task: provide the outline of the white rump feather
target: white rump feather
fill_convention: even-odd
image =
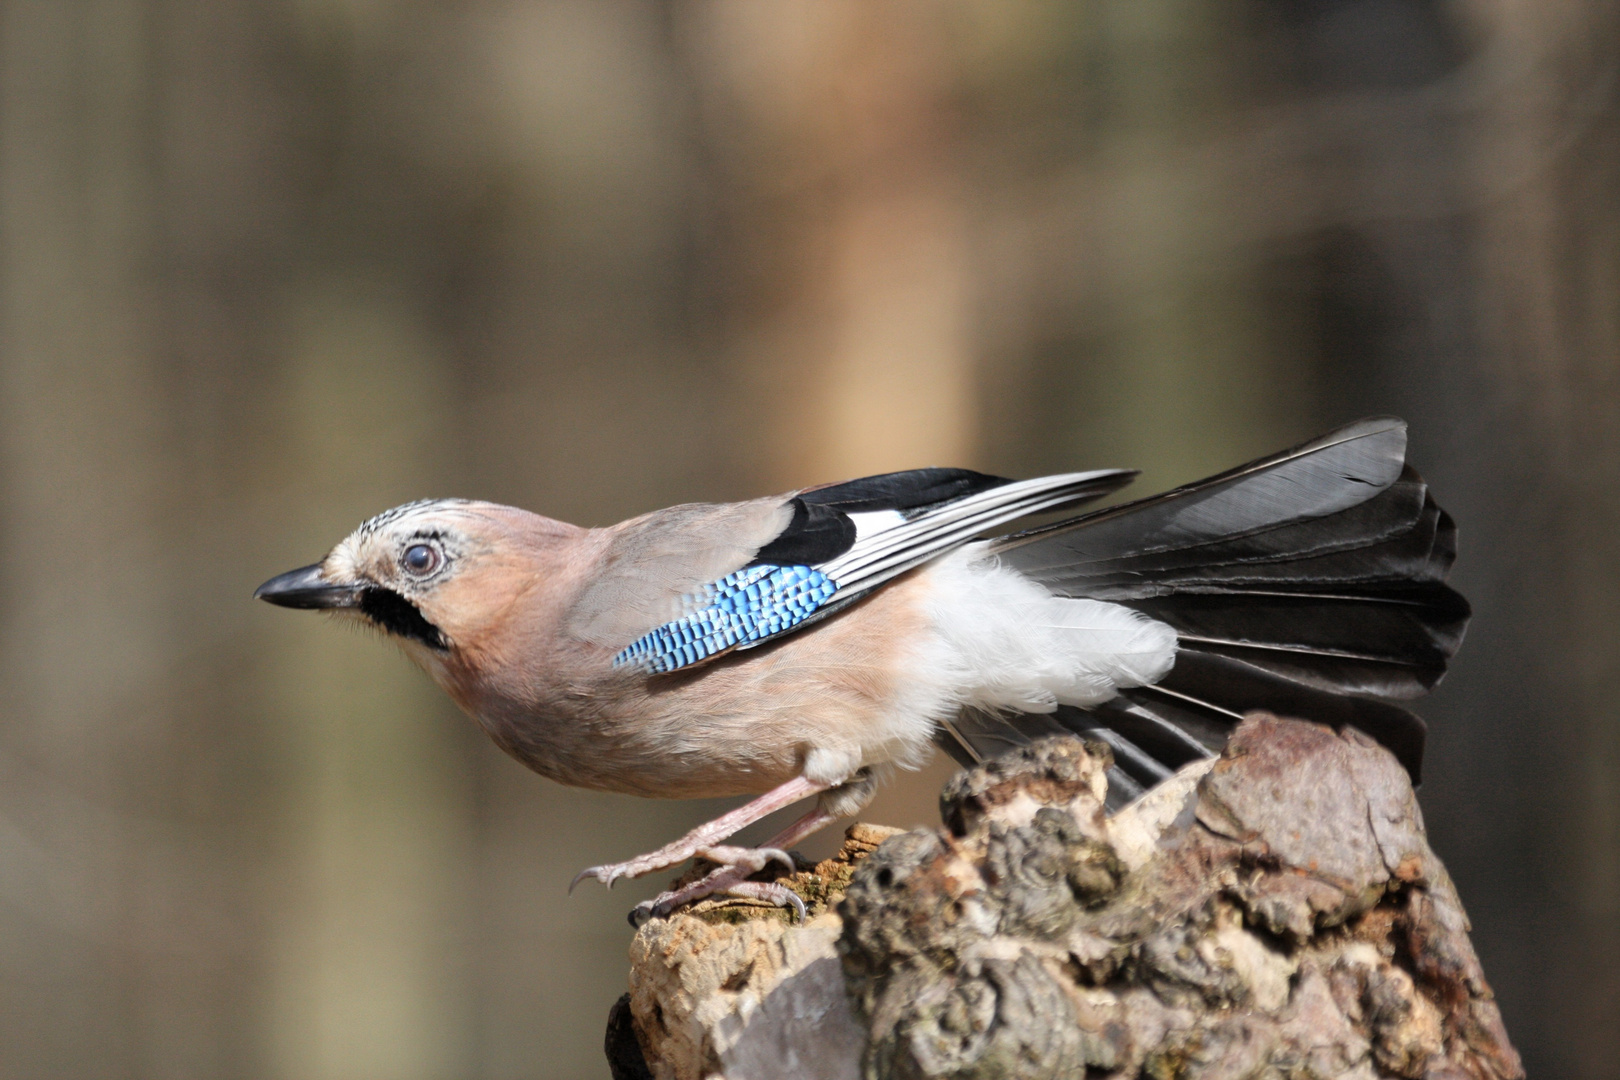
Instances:
[[[959,704],[993,711],[1050,712],[1059,705],[1094,706],[1114,696],[1120,688],[1151,685],[1173,667],[1177,639],[1172,627],[1121,605],[1095,600],[1060,598],[1014,571],[999,566],[982,544],[971,545],[938,560],[928,568],[931,614],[950,655],[949,669],[939,674],[953,682]]]

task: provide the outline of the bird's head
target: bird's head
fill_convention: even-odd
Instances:
[[[280,574],[257,588],[255,597],[283,607],[323,610],[355,618],[395,638],[415,660],[434,671],[453,653],[476,641],[533,577],[532,564],[522,557],[534,548],[535,533],[551,533],[572,528],[513,508],[465,500],[423,500],[387,510],[362,524],[319,562]]]

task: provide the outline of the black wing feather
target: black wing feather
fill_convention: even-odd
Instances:
[[[1404,470],[1405,423],[1392,417],[1363,420],[1299,446],[1181,488],[1005,538],[995,545],[1004,562],[1052,588],[1087,564],[1129,557],[1162,556],[1187,564],[1209,562],[1207,547],[1243,539],[1303,519],[1325,517],[1360,504],[1396,483]]]
[[[1193,485],[995,541],[1000,560],[1061,595],[1122,603],[1174,627],[1179,637],[1176,665],[1156,686],[1128,689],[1104,705],[1040,718],[1043,731],[1055,721],[1078,734],[1112,733],[1120,791],[1110,790],[1111,807],[1156,781],[1142,754],[1168,770],[1218,750],[1244,713],[1258,709],[1359,728],[1395,753],[1416,781],[1420,773],[1425,728],[1420,718],[1394,702],[1423,695],[1439,681],[1461,640],[1471,611],[1466,601],[1443,583],[1456,555],[1456,525],[1434,501],[1421,477],[1404,463],[1405,427],[1398,419],[1373,418]],[[977,731],[970,729],[953,752],[969,754]],[[1032,718],[1011,716],[1005,723],[1021,732]]]
[[[799,565],[814,565],[837,557],[847,552],[853,547],[857,537],[856,525],[845,513],[826,505],[808,503],[802,498],[795,498],[790,501],[794,511],[792,519],[783,532],[759,550],[749,566],[762,565],[786,566]]]
[[[924,468],[876,475],[805,490],[797,496],[809,505],[834,507],[847,513],[887,510],[897,510],[909,519],[928,509],[1010,483],[1010,479],[962,469],[938,468]]]
[[[875,475],[805,490],[792,499],[793,518],[781,534],[759,550],[750,565],[818,565],[848,552],[857,540],[857,527],[847,514],[887,510],[899,511],[908,520],[936,507],[1013,482],[1009,479],[961,469],[926,468]]]
[[[1102,739],[1114,749],[1108,804],[1116,809],[1190,761],[1217,753],[1244,712],[1260,708],[1361,730],[1391,749],[1417,780],[1425,741],[1423,721],[1393,702],[1419,696],[1436,684],[1460,642],[1470,613],[1466,601],[1443,583],[1455,556],[1455,525],[1435,503],[1421,477],[1404,463],[1405,425],[1394,418],[1372,418],[1195,484],[998,540],[993,547],[1001,561],[1060,595],[1120,602],[1172,626],[1180,637],[1176,665],[1156,686],[1129,689],[1099,707],[1006,717],[966,711],[940,733],[940,743],[961,762],[971,763],[1041,735],[1067,731]],[[856,540],[849,513],[895,509],[908,519],[1013,481],[963,470],[924,469],[869,477],[799,493],[791,526],[759,552],[758,562],[822,563],[850,552]],[[1081,499],[1095,496],[1117,480],[1086,487]]]
[[[1281,677],[1240,660],[1189,650],[1182,650],[1171,673],[1154,686],[1124,692],[1124,696],[1139,702],[1157,697],[1170,697],[1182,706],[1202,707],[1217,715],[1229,711],[1221,703],[1240,702],[1243,710],[1257,709],[1309,719],[1339,727],[1351,725],[1375,739],[1397,756],[1416,784],[1420,781],[1426,726],[1413,712],[1387,701],[1322,691]]]

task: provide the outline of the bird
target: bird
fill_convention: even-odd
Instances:
[[[1435,686],[1461,642],[1471,610],[1445,580],[1456,555],[1456,527],[1406,460],[1406,423],[1374,416],[1209,478],[1141,499],[1074,513],[1133,481],[1134,470],[1104,469],[1018,480],[950,467],[893,472],[738,502],[674,505],[603,528],[584,528],[513,507],[467,499],[421,499],[372,516],[319,561],[268,579],[253,595],[281,607],[322,611],[372,627],[396,642],[506,753],[543,776],[567,785],[662,799],[748,795],[748,801],[653,852],[585,869],[572,882],[644,877],[702,857],[715,868],[631,911],[635,926],[708,895],[739,895],[805,912],[801,899],[779,882],[753,879],[810,833],[864,808],[887,775],[921,765],[937,747],[969,766],[1051,733],[1083,734],[1109,746],[1107,806],[1116,811],[1189,763],[1216,755],[1246,712],[1261,709],[1364,731],[1419,779],[1426,725],[1403,704]],[[728,844],[738,831],[771,813],[813,797],[809,809],[759,848]]]

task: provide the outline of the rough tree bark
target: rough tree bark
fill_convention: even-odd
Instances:
[[[1510,1080],[1524,1075],[1467,936],[1468,923],[1447,872],[1428,846],[1409,778],[1391,755],[1361,734],[1255,713],[1240,726],[1220,759],[1195,765],[1111,820],[1102,812],[1107,747],[1075,739],[1051,739],[957,776],[941,794],[943,829],[901,832],[856,825],[838,856],[786,878],[811,902],[811,918],[794,927],[777,911],[737,901],[710,901],[639,929],[632,946],[631,990],[615,1009],[607,1044],[616,1079],[894,1078],[1045,1077],[1178,1078]]]

